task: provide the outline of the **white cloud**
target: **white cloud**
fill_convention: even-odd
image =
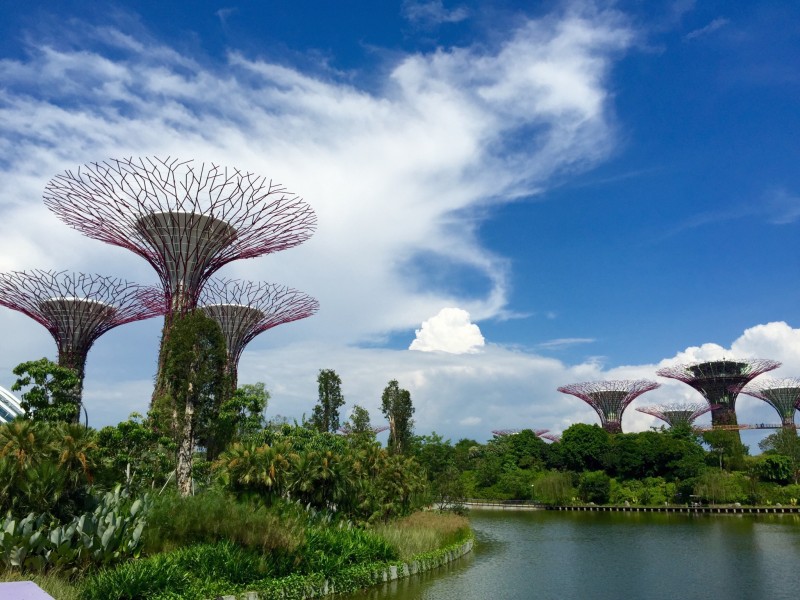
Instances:
[[[421,329],[416,330],[416,336],[408,349],[425,352],[438,351],[454,354],[474,353],[484,346],[485,342],[478,325],[472,323],[468,312],[458,308],[443,308],[439,313],[422,323]]]
[[[540,343],[537,346],[541,348],[553,350],[558,350],[577,345],[593,343],[597,340],[593,338],[559,338]]]
[[[692,40],[712,33],[724,27],[730,23],[728,19],[719,17],[713,20],[705,26],[691,31],[685,35],[685,40]]]
[[[433,27],[445,23],[456,23],[464,20],[469,17],[469,10],[462,6],[447,10],[441,0],[418,1],[412,0],[405,0],[402,6],[403,15],[412,23],[426,27]]]
[[[482,246],[476,236],[476,209],[539,190],[555,172],[591,166],[613,149],[615,138],[605,79],[615,57],[628,45],[632,34],[616,13],[567,14],[536,21],[524,21],[499,45],[452,48],[401,57],[372,91],[233,52],[219,69],[184,55],[144,35],[78,24],[85,47],[29,47],[30,58],[0,60],[0,172],[5,183],[0,192],[0,214],[7,233],[0,241],[0,268],[77,268],[154,283],[155,275],[146,263],[125,250],[103,247],[62,225],[40,202],[45,183],[55,174],[85,162],[113,157],[152,154],[211,160],[268,175],[305,197],[319,215],[318,233],[305,245],[270,257],[233,263],[224,269],[226,275],[285,283],[318,297],[322,307],[313,329],[314,337],[356,342],[411,328],[444,305],[461,305],[479,320],[505,311],[508,263]],[[404,266],[420,256],[437,256],[443,263],[473,270],[488,279],[491,288],[483,295],[464,297],[444,283],[436,286],[409,276]],[[75,34],[62,32],[75,45]]]

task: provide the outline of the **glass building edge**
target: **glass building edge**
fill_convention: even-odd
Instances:
[[[19,400],[8,390],[0,386],[0,422],[5,423],[9,422],[15,418],[24,414],[24,411],[21,406]]]

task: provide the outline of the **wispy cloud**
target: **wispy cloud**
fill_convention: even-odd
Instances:
[[[537,344],[537,348],[552,350],[559,350],[568,348],[577,345],[588,344],[596,342],[596,339],[592,338],[558,338]]]
[[[778,225],[783,225],[796,222],[800,217],[800,195],[794,194],[783,188],[776,188],[769,191],[765,194],[765,199],[764,208],[767,214],[768,222]]]
[[[434,27],[446,23],[457,23],[469,18],[470,14],[466,7],[460,6],[450,9],[446,9],[442,0],[419,1],[413,0],[405,0],[402,6],[402,13],[407,20],[416,25],[424,27]]]
[[[726,26],[731,22],[728,19],[719,17],[713,20],[705,26],[691,31],[684,36],[684,40],[693,40],[710,34]]]
[[[659,236],[651,238],[655,241],[662,241],[685,231],[723,222],[748,218],[754,218],[776,225],[784,225],[793,223],[800,219],[800,196],[780,187],[776,187],[769,190],[755,200],[745,204],[737,204],[718,211],[710,211],[691,215]]]
[[[219,9],[214,13],[218,18],[220,22],[223,29],[227,29],[228,19],[233,15],[239,12],[239,9],[235,7],[226,7]]]

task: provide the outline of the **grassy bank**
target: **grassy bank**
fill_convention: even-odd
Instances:
[[[140,557],[98,570],[51,571],[46,574],[31,576],[30,572],[8,571],[1,576],[4,581],[32,579],[57,600],[92,600],[139,599],[166,600],[207,598],[257,591],[264,597],[281,594],[300,597],[311,589],[320,590],[331,584],[339,591],[358,589],[373,584],[383,568],[401,564],[419,556],[431,558],[436,553],[464,542],[471,536],[467,518],[449,513],[419,512],[403,518],[372,526],[358,527],[346,521],[335,522],[327,515],[306,510],[295,504],[277,503],[269,507],[234,500],[225,494],[209,493],[193,498],[162,498],[150,509]]]

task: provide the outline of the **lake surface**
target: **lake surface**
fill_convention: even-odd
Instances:
[[[438,570],[385,585],[346,598],[350,600],[512,600],[619,599],[692,600],[779,600],[800,598],[800,515],[702,515],[643,513],[502,512],[472,510],[470,517],[478,545],[473,553]]]

